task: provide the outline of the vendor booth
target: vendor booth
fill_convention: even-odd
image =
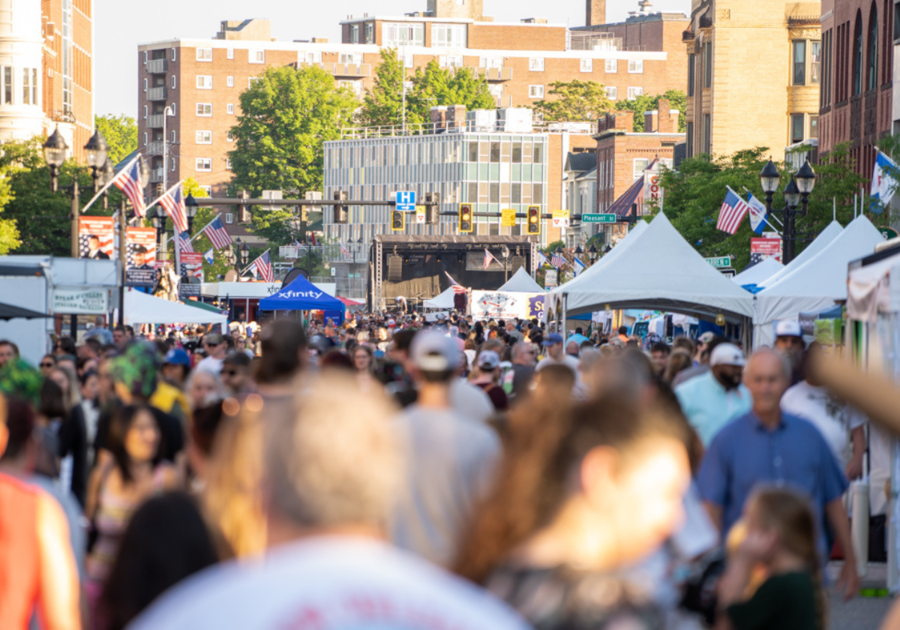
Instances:
[[[300,276],[288,285],[276,293],[259,301],[259,311],[323,311],[326,318],[330,318],[339,324],[343,322],[345,306],[339,299],[329,295],[322,289],[313,284],[304,277]]]
[[[180,302],[170,301],[155,297],[132,288],[126,288],[124,299],[124,322],[129,325],[146,324],[220,324],[224,327],[227,323],[227,317],[223,312],[194,307]]]
[[[753,294],[761,290],[760,285],[764,284],[767,280],[784,268],[783,264],[773,258],[768,258],[744,270],[732,278],[732,281],[748,290]]]
[[[544,292],[544,288],[539,285],[523,267],[520,267],[508,281],[497,290],[499,292],[511,292],[534,293]]]

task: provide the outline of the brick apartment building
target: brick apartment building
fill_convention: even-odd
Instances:
[[[620,99],[684,88],[686,81],[686,57],[683,46],[671,47],[671,30],[678,21],[667,14],[658,19],[662,27],[653,26],[658,18],[644,15],[646,37],[629,49],[624,38],[635,37],[628,28],[605,25],[605,1],[587,0],[593,30],[572,30],[534,18],[502,25],[482,15],[480,0],[429,0],[426,12],[396,17],[353,17],[341,23],[342,43],[330,43],[324,40],[273,42],[267,20],[225,21],[215,39],[178,39],[139,45],[138,76],[139,102],[139,148],[151,161],[153,193],[165,180],[169,184],[192,175],[213,196],[224,196],[231,175],[226,154],[234,147],[228,136],[239,112],[239,94],[268,66],[316,64],[361,96],[371,87],[383,47],[397,48],[409,75],[435,58],[444,67],[469,66],[486,77],[500,107],[528,106],[547,95],[553,81],[590,80],[604,84],[610,97]],[[163,165],[163,148],[167,148],[167,165]],[[167,105],[173,115],[163,118]]]
[[[820,131],[819,150],[820,156],[829,153],[837,144],[848,142],[859,173],[866,177],[872,175],[876,154],[874,148],[879,139],[891,133],[893,117],[892,108],[894,37],[893,31],[895,12],[893,0],[822,0],[823,77],[821,91]]]
[[[36,136],[45,136],[57,126],[76,157],[82,157],[82,150],[93,131],[92,60],[92,0],[0,0],[0,131],[0,141],[29,139]]]
[[[687,155],[708,154],[725,155],[763,145],[777,161],[784,159],[785,147],[819,136],[819,88],[822,75],[820,9],[826,3],[777,0],[693,0],[690,28],[683,35],[688,54]]]

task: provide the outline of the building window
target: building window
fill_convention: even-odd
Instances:
[[[230,103],[226,105],[227,114],[232,115],[234,114],[234,105]]]
[[[212,117],[212,103],[196,103],[196,115],[199,117]]]
[[[226,140],[229,142],[234,142],[234,138],[233,134],[231,130],[226,131]]]
[[[832,53],[833,30],[829,29],[823,36],[824,55],[822,67],[821,107],[826,107],[831,105],[831,90],[832,80],[831,75]]]
[[[212,158],[195,158],[195,170],[198,172],[211,172],[212,168]]]
[[[339,62],[342,64],[356,64],[358,65],[363,63],[363,55],[360,53],[341,53],[339,57]]]
[[[176,89],[176,84],[177,86],[176,79],[176,75],[172,75],[171,78],[171,89]]]
[[[37,70],[29,68],[24,68],[22,71],[22,86],[23,104],[28,105],[37,105]]]
[[[688,56],[688,86],[687,96],[691,97],[694,96],[695,90],[695,55],[692,54]]]
[[[173,116],[173,118],[176,114],[176,103],[173,103],[170,105],[171,109],[171,116]]]
[[[143,51],[143,62],[145,66],[148,62],[148,51]]]
[[[143,80],[143,91],[146,92],[147,92],[148,88],[148,80],[149,79],[145,78]]]
[[[143,107],[143,119],[145,119],[146,120],[148,116],[148,107],[149,106],[145,105]]]
[[[503,68],[503,57],[480,57],[480,68]]]
[[[708,155],[711,154],[711,118],[710,114],[704,114],[703,119],[703,136],[702,140],[703,144],[703,152]]]
[[[804,134],[805,114],[792,114],[790,117],[790,144],[795,144],[804,141]]]
[[[170,162],[170,171],[175,173],[176,169],[176,159],[171,157]]]
[[[177,49],[173,48],[171,50],[171,61],[174,62],[176,61],[176,50]]]
[[[230,158],[226,158],[226,170],[231,170],[232,168],[231,160]]]
[[[396,23],[383,23],[383,41],[382,46],[389,48],[397,48],[403,46],[424,46],[424,24]]]
[[[231,60],[234,59],[234,48],[228,48],[227,51],[227,59]]]
[[[543,145],[537,142],[535,142],[533,146],[533,164],[543,164]]]
[[[592,72],[593,64],[593,59],[580,59],[580,72],[584,73],[588,73]]]
[[[629,100],[633,100],[639,96],[643,95],[643,87],[628,87],[627,98]]]
[[[863,30],[861,17],[858,13],[854,36],[853,53],[853,96],[860,95],[862,91],[863,79]]]
[[[644,64],[643,60],[629,60],[628,65],[628,73],[635,74],[642,74],[644,71]]]
[[[172,130],[171,133],[171,143],[174,144],[176,143],[176,130]]]
[[[633,160],[633,180],[642,177],[644,172],[649,165],[651,161],[647,158],[637,158]]]
[[[225,214],[225,223],[228,224],[233,224],[233,213],[229,212],[228,212],[226,213]]]
[[[544,85],[529,85],[529,98],[536,99],[542,99],[544,96]]]
[[[686,157],[690,158],[693,157],[694,151],[693,152],[694,143],[694,139],[693,135],[694,131],[694,126],[693,122],[686,122]]]
[[[872,90],[877,87],[878,43],[878,33],[877,12],[873,4],[870,16],[868,62],[868,90]]]
[[[350,27],[350,43],[355,44],[359,43],[359,24],[351,24]]]
[[[439,65],[444,68],[459,68],[463,67],[463,55],[440,55],[439,58]]]
[[[793,66],[792,81],[792,85],[802,86],[806,84],[806,41],[802,40],[796,40],[792,42],[792,62]]]
[[[234,87],[234,77],[232,76],[227,76],[226,81],[227,88],[228,87]]]
[[[605,90],[607,98],[611,100],[617,100],[617,86],[605,86]]]
[[[204,130],[196,130],[196,144],[212,144],[212,132]]]
[[[432,47],[442,47],[463,48],[467,48],[467,25],[458,25],[434,24],[432,27]]]
[[[365,26],[365,39],[367,44],[371,44],[375,43],[374,38],[374,24],[371,22],[367,22]]]
[[[613,74],[617,73],[617,59],[607,59],[605,62],[605,73]]]
[[[212,48],[196,48],[196,61],[201,62],[212,62],[213,59]]]
[[[147,146],[148,142],[148,134],[149,133],[145,132],[143,134],[143,145],[146,146]]]
[[[248,59],[249,63],[254,64],[261,64],[265,63],[265,50],[249,50],[248,53]]]
[[[301,63],[311,64],[318,63],[322,63],[322,55],[321,51],[316,51],[312,52],[302,52],[298,53],[298,61]]]
[[[818,139],[818,115],[809,115],[809,132],[808,137],[811,139]]]
[[[711,88],[712,86],[713,58],[712,60],[712,42],[706,42],[704,45],[704,88]]]
[[[210,75],[196,75],[196,89],[209,90],[213,89],[213,77]],[[173,84],[174,82],[174,75],[173,77]]]
[[[529,70],[537,72],[544,72],[544,58],[529,58]]]
[[[211,186],[207,185],[201,185],[200,188],[204,191],[204,195],[207,199],[208,198],[212,196],[211,192],[212,192]]]
[[[810,61],[809,80],[811,85],[819,85],[821,82],[821,51],[822,45],[820,41],[810,41]]]

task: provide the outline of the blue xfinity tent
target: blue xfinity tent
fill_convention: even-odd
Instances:
[[[331,317],[338,324],[342,323],[345,306],[340,300],[329,295],[300,275],[287,286],[276,293],[259,301],[259,311],[304,311],[315,310],[324,311],[326,317]]]

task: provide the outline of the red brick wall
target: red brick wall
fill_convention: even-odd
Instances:
[[[475,23],[469,24],[468,33],[468,47],[472,49],[505,50],[566,51],[566,31],[565,27],[526,25],[493,25],[489,23]]]

